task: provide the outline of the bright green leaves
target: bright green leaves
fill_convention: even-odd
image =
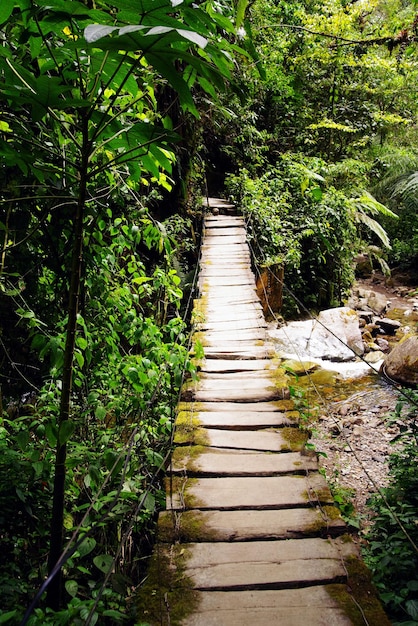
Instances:
[[[6,22],[6,21],[10,16],[11,15],[14,8],[15,2],[15,0],[2,0],[2,2],[0,6],[0,25]]]

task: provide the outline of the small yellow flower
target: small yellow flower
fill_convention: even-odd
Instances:
[[[63,33],[69,38],[73,40],[77,40],[78,38],[78,36],[73,34],[68,26],[67,26],[63,29]]]

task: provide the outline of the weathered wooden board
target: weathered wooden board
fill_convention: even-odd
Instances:
[[[204,227],[212,229],[230,227],[234,228],[235,227],[243,227],[245,223],[242,217],[234,216],[221,216],[225,219],[220,220],[215,217],[209,217],[205,219],[205,223]]]
[[[216,226],[208,224],[205,225],[205,229],[204,234],[205,242],[210,240],[214,236],[219,236],[221,237],[226,235],[231,236],[235,236],[239,235],[245,239],[246,233],[243,223],[236,223],[238,224],[226,226],[225,224],[221,224]]]
[[[310,502],[314,505],[319,502],[325,505],[332,505],[333,501],[330,491],[323,476],[313,472],[308,478],[303,476],[255,477],[231,477],[192,479],[178,477],[176,486],[179,490],[170,494],[170,481],[167,482],[167,509],[177,509],[184,510],[186,501],[186,508],[227,510],[238,509],[281,509],[308,506]]]
[[[255,327],[251,329],[221,330],[209,330],[203,331],[203,346],[222,346],[225,341],[255,341],[264,341],[266,338],[266,333],[265,328],[259,327],[260,328]]]
[[[228,359],[237,360],[241,359],[246,360],[259,360],[274,355],[274,349],[270,346],[254,346],[242,345],[243,342],[225,342],[222,349],[216,348],[218,347],[205,346],[204,350],[206,357],[214,359]],[[225,397],[224,401],[228,401]]]
[[[173,454],[172,463],[170,467],[170,473],[179,474],[186,472],[189,477],[196,476],[202,477],[207,476],[276,476],[295,473],[303,473],[318,470],[318,462],[315,456],[305,456],[300,453],[268,454],[240,449],[234,450],[215,449],[208,447],[199,448],[198,455],[193,447],[182,447],[175,450]]]
[[[263,327],[266,326],[261,311],[261,307],[254,307],[245,314],[243,310],[240,309],[236,311],[234,315],[226,321],[222,316],[222,311],[216,312],[209,311],[206,315],[202,313],[203,320],[200,322],[202,326],[206,325],[218,325],[225,324],[225,328],[232,327],[238,327],[241,325],[251,324],[252,320],[256,324]]]
[[[260,301],[252,293],[251,297],[237,298],[233,303],[233,309],[225,318],[224,313],[229,309],[231,309],[231,303],[228,298],[217,296],[218,297],[212,296],[205,297],[204,305],[200,310],[206,319],[213,320],[232,320],[239,316],[245,315],[245,310],[249,313],[253,312],[262,313],[262,307]]]
[[[227,246],[242,245],[246,243],[246,238],[244,234],[238,235],[231,235],[213,236],[209,236],[205,237],[205,241],[204,246],[207,247]]]
[[[293,400],[286,399],[282,400],[263,402],[223,402],[221,405],[219,402],[207,401],[198,403],[184,402],[180,402],[178,406],[178,411],[188,411],[192,413],[201,411],[205,412],[212,411],[218,411],[236,413],[249,412],[276,411],[280,412],[285,411],[292,411],[294,408],[294,404]]]
[[[254,279],[254,275],[245,263],[234,263],[222,268],[222,275],[227,276],[240,276],[245,275]],[[219,277],[219,268],[211,264],[206,264],[201,267],[199,274],[199,278],[208,277]]]
[[[221,405],[218,411],[195,411],[190,414],[193,418],[198,420],[201,426],[208,428],[216,428],[232,430],[257,430],[261,428],[293,426],[297,423],[297,412],[290,412],[290,417],[285,413],[277,411],[243,411],[239,412],[223,411]],[[183,414],[179,413],[180,417]]]
[[[217,429],[209,428],[205,430],[204,435],[199,431],[195,429],[185,433],[183,429],[179,429],[174,436],[174,443],[200,443],[203,437],[204,445],[229,449],[252,450],[271,452],[287,452],[291,450],[301,450],[305,442],[303,437],[295,438],[289,438],[289,433],[283,434],[283,429],[271,430],[267,429],[254,431],[230,431],[223,429]]]
[[[159,520],[160,526],[159,536],[161,541],[172,541],[179,537],[184,541],[244,541],[284,539],[312,537],[322,532],[324,536],[338,536],[346,531],[346,526],[335,507],[327,508],[303,508],[272,510],[218,511],[178,511],[174,513],[170,511],[166,511],[160,514]],[[199,539],[196,538],[196,528],[199,529]]]
[[[232,304],[223,298],[217,298],[215,299],[207,299],[205,308],[202,311],[202,321],[213,322],[220,322],[226,318],[222,318],[222,311]],[[239,301],[234,303],[234,308],[236,308],[235,316],[228,321],[232,321],[235,319],[242,319],[246,316],[242,315],[245,308],[246,308],[249,314],[260,315],[262,314],[262,308],[260,302],[253,296],[245,298],[242,302]]]
[[[234,389],[234,391],[237,387],[241,390],[244,389],[248,390],[250,389],[265,390],[270,391],[273,387],[275,390],[274,378],[265,374],[263,370],[254,374],[250,374],[247,372],[242,372],[224,377],[220,375],[216,376],[207,376],[203,373],[197,382],[192,384],[197,386],[198,390],[203,391],[214,391]]]
[[[239,299],[245,295],[245,296],[249,295],[253,296],[256,291],[256,287],[254,283],[249,284],[245,285],[217,285],[212,283],[210,290],[210,296],[208,296],[204,299],[213,299],[222,297],[231,299],[229,298]]]
[[[273,387],[267,388],[257,388],[244,389],[234,388],[221,389],[212,391],[199,389],[186,391],[183,391],[182,398],[194,399],[197,402],[207,401],[226,402],[244,402],[269,401],[282,399],[289,396],[288,389],[278,389]]]
[[[192,579],[194,588],[204,590],[243,589],[280,589],[307,584],[341,583],[347,580],[347,572],[343,557],[357,556],[357,552],[352,543],[345,543],[337,538],[331,542],[320,538],[307,538],[302,541],[295,539],[284,541],[222,542],[184,544],[183,560],[186,575]]]
[[[183,626],[303,626],[307,624],[311,626],[352,626],[353,622],[342,607],[347,606],[352,606],[353,600],[345,585],[333,585],[331,596],[329,588],[322,586],[316,586],[303,589],[271,590],[226,592],[220,591],[199,592],[197,596],[198,607],[194,613],[182,621]],[[380,623],[386,625],[386,620]],[[379,626],[377,621],[373,626]],[[163,622],[164,626],[169,622]]]
[[[256,314],[255,314],[249,319],[248,317],[240,320],[230,321],[207,321],[197,325],[198,330],[222,331],[239,330],[247,330],[252,329],[255,327],[267,329],[267,325],[262,317]]]
[[[254,286],[255,284],[254,277],[243,274],[241,276],[237,275],[230,276],[226,275],[222,276],[204,276],[200,277],[198,282],[198,286],[201,291],[206,291],[214,287],[229,286],[233,287],[240,286]]]
[[[217,308],[218,306],[235,305],[243,304],[251,306],[260,304],[254,288],[247,286],[243,286],[239,289],[231,286],[230,288],[214,288],[210,290],[210,293],[202,292],[206,305],[205,310],[212,308]]]
[[[207,372],[203,371],[199,372],[199,381],[213,381],[214,385],[218,381],[222,381],[222,384],[227,385],[228,381],[237,384],[246,383],[246,381],[257,380],[270,380],[274,385],[275,375],[274,367],[269,369],[257,369],[253,370],[249,369],[240,371],[229,372],[225,371],[219,372]]]
[[[265,359],[246,361],[239,361],[234,362],[230,360],[208,359],[204,359],[199,365],[199,369],[204,372],[212,373],[244,372],[242,371],[260,371],[274,369],[275,366],[271,359]]]
[[[229,259],[235,262],[241,262],[245,259],[249,264],[251,261],[249,250],[244,247],[243,244],[233,244],[237,247],[237,251],[231,250],[231,244],[219,242],[216,246],[210,245],[211,246],[204,244],[201,249],[201,260],[207,262],[212,261],[213,266],[216,262],[220,268]]]

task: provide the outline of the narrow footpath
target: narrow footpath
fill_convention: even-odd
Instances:
[[[243,217],[231,214],[206,216],[199,279],[200,298],[195,302],[194,318],[198,328],[194,338],[203,346],[205,357],[200,363],[199,381],[185,383],[176,421],[175,449],[168,474],[166,511],[160,514],[158,537],[147,581],[140,594],[138,624],[200,626],[303,626],[390,625],[369,582],[369,574],[359,558],[357,547],[348,534],[323,476],[319,473],[316,455],[305,449],[307,437],[290,398],[286,375],[266,338],[266,326],[255,287]]]

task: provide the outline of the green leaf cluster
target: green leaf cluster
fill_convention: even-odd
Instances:
[[[367,542],[364,547],[364,555],[367,563],[373,573],[373,578],[383,603],[393,624],[401,624],[411,626],[418,622],[418,605],[417,600],[418,582],[416,574],[418,566],[418,533],[416,519],[416,512],[418,504],[418,476],[416,471],[418,452],[418,422],[417,417],[418,395],[414,390],[406,390],[403,394],[393,414],[388,417],[388,424],[395,423],[401,427],[399,433],[393,440],[392,444],[397,444],[389,459],[389,485],[373,496],[370,503],[374,514],[372,524],[366,535]]]
[[[258,264],[266,266],[277,264],[285,267],[285,283],[307,308],[317,308],[341,302],[351,284],[353,277],[352,259],[358,242],[354,214],[348,198],[342,193],[326,183],[327,166],[322,160],[304,158],[289,154],[283,156],[276,166],[269,169],[260,178],[251,178],[245,170],[238,176],[228,178],[229,191],[248,217],[248,227],[251,244]],[[285,304],[287,313],[294,314],[298,312],[290,298]]]

